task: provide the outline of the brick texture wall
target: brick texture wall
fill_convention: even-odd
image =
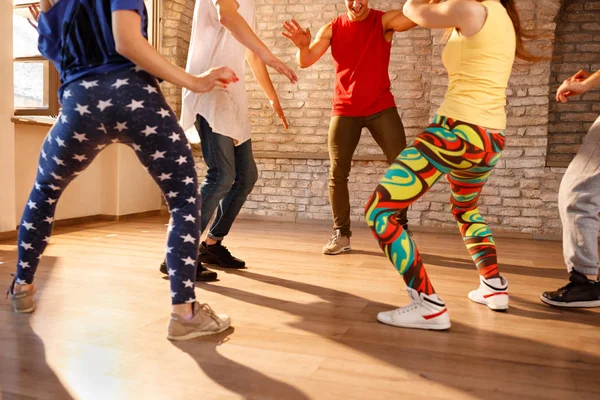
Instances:
[[[600,69],[600,0],[570,0],[564,2],[558,19],[554,52],[555,59],[552,63],[550,82],[551,87],[549,125],[548,130],[548,166],[567,166],[577,151],[585,134],[600,112],[600,92],[590,92],[567,104],[555,103],[553,94],[562,81],[581,69],[594,71]]]
[[[161,50],[163,54],[170,60],[181,67],[185,67],[191,33],[193,13],[195,0],[163,0],[161,13],[163,29],[162,33]],[[179,116],[181,107],[181,88],[164,81],[162,85],[162,90],[171,106]]]
[[[260,178],[241,214],[247,215],[284,218],[289,220],[308,219],[331,220],[331,213],[328,198],[328,163],[326,142],[331,104],[333,69],[330,55],[326,54],[319,62],[310,68],[298,71],[300,82],[293,86],[276,74],[272,76],[291,125],[287,132],[270,110],[266,98],[248,70],[249,115],[253,126],[253,141],[260,173]],[[483,193],[481,211],[494,230],[526,233],[556,235],[560,233],[560,223],[557,210],[557,191],[564,168],[546,166],[549,141],[548,126],[550,95],[555,89],[555,80],[550,84],[552,66],[550,60],[533,64],[518,63],[513,71],[508,92],[508,145],[500,162]],[[395,36],[389,73],[396,101],[410,140],[425,126],[444,96],[447,78],[440,59],[442,32],[416,29]],[[293,66],[295,49],[280,33],[283,20],[293,17],[315,34],[318,28],[345,10],[342,0],[314,0],[309,3],[299,3],[288,0],[255,0],[260,24],[260,37],[284,60]],[[373,161],[355,161],[350,179],[352,219],[363,225],[363,206],[386,168],[384,162],[375,160],[380,150],[366,131],[356,153],[366,158],[374,154]],[[548,56],[553,53],[556,17],[566,11],[559,0],[519,0],[518,4],[525,27],[536,30],[545,36],[529,46],[537,53]],[[191,13],[194,1],[178,0],[165,0],[165,36],[163,42],[165,53],[184,64]],[[413,206],[409,214],[413,225],[455,227],[448,205],[449,192],[447,183],[443,180]],[[165,86],[171,103],[178,110],[181,96],[175,88]],[[398,3],[371,1],[372,7],[388,11]],[[583,6],[594,10],[598,1],[574,2]],[[198,173],[203,177],[205,166],[197,152]],[[597,105],[591,104],[588,114],[598,113]],[[574,71],[580,67],[581,61],[573,61]],[[176,6],[184,11],[182,16],[175,10]],[[582,23],[594,25],[597,21]]]

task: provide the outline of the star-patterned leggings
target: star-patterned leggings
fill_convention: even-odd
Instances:
[[[493,169],[500,158],[505,142],[504,133],[494,133],[478,126],[436,115],[430,126],[414,140],[413,144],[404,149],[389,168],[367,203],[365,210],[366,220],[379,244],[404,279],[407,286],[419,292],[431,295],[434,291],[413,238],[408,235],[396,218],[397,211],[409,206],[422,196],[443,176],[447,176],[452,192],[450,200],[452,212],[458,224],[465,243],[480,274],[485,278],[499,277],[496,249],[493,237],[478,209],[479,196]]]
[[[172,304],[180,304],[195,301],[194,287],[199,228],[197,177],[190,146],[173,112],[160,91],[157,80],[146,72],[128,67],[111,73],[87,76],[68,85],[63,92],[61,115],[49,132],[42,146],[36,180],[23,214],[18,234],[18,262],[16,282],[20,284],[31,284],[41,256],[51,236],[56,206],[61,195],[70,182],[87,167],[104,148],[113,143],[122,143],[131,147],[161,189],[170,209],[171,217],[167,239],[167,263],[169,270]]]

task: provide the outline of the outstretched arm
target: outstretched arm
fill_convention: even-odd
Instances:
[[[154,49],[142,35],[142,20],[137,11],[129,10],[117,10],[112,13],[112,28],[117,52],[151,74],[179,86],[185,87],[194,92],[206,92],[211,90],[216,86],[225,87],[230,83],[238,80],[234,72],[227,67],[213,68],[198,76],[191,75],[181,68],[170,62]]]
[[[570,78],[564,81],[557,91],[556,97],[556,101],[567,102],[568,97],[580,95],[595,88],[600,87],[600,70],[592,74],[586,71],[582,70]]]
[[[293,42],[298,49],[297,56],[297,63],[301,68],[305,68],[309,67],[319,60],[324,55],[331,44],[332,32],[332,26],[330,22],[319,29],[315,39],[311,44],[311,36],[309,28],[305,30],[293,19],[290,21],[285,21],[283,25],[285,31],[281,34]]]
[[[288,123],[286,119],[278,97],[278,95],[273,85],[272,81],[265,65],[262,61],[259,56],[247,49],[246,54],[247,60],[252,70],[255,77],[269,99],[271,106],[282,122],[286,130],[288,127]]]
[[[265,64],[270,66],[288,78],[293,83],[297,82],[297,77],[294,71],[277,58],[259,38],[238,11],[239,5],[236,0],[216,0],[216,6],[219,20],[222,26],[226,28],[232,35],[237,40],[248,49],[259,57]]]
[[[428,0],[407,0],[403,7],[403,12],[405,16],[420,26],[433,29],[440,28],[457,28],[466,36],[470,36],[478,32],[484,24],[487,15],[485,7],[478,2],[467,0],[450,0],[439,3],[431,2]]]
[[[384,28],[384,33],[403,32],[412,29],[418,25],[405,16],[402,11],[398,10],[392,10],[387,12],[383,16],[382,21]]]

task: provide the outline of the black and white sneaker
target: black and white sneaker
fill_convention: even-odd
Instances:
[[[222,245],[221,241],[219,241],[215,244],[211,245],[207,245],[206,242],[202,242],[200,246],[198,260],[199,264],[201,262],[207,264],[217,265],[223,268],[240,269],[245,268],[245,262],[233,256],[226,247]]]
[[[573,270],[570,277],[570,283],[563,287],[555,291],[545,292],[541,295],[541,301],[549,305],[558,307],[579,308],[583,308],[600,307],[600,282],[595,282],[588,279],[585,275]]]

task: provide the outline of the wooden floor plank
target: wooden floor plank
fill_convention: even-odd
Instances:
[[[320,252],[331,231],[321,224],[292,224],[239,220],[225,242],[234,254],[247,262],[248,270],[228,271],[218,269],[220,281],[197,284],[197,298],[232,317],[233,328],[219,335],[177,344],[165,339],[170,308],[168,283],[157,269],[163,259],[167,220],[161,216],[118,222],[100,222],[57,228],[36,275],[38,310],[31,316],[13,314],[9,302],[0,307],[0,399],[236,399],[383,399],[403,397],[437,399],[530,399],[600,398],[600,310],[564,310],[547,307],[539,301],[540,292],[566,284],[567,275],[563,266],[560,243],[498,238],[500,269],[510,282],[511,309],[498,314],[468,300],[465,295],[479,284],[477,273],[459,235],[416,232],[414,236],[437,293],[446,301],[453,322],[450,332],[431,332],[394,328],[377,323],[375,317],[378,311],[393,309],[408,302],[402,279],[383,255],[367,229],[354,228],[352,253],[327,257]],[[17,260],[15,241],[0,242],[0,276],[8,277]]]

